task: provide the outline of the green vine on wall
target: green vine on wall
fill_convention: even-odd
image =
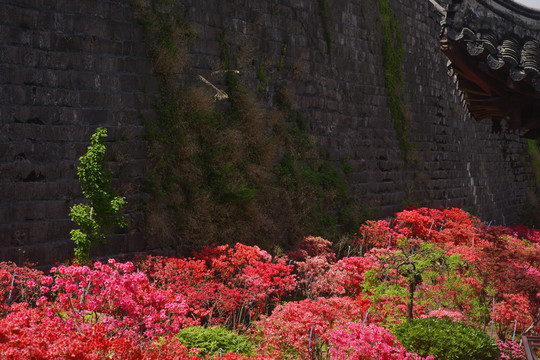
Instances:
[[[388,0],[378,0],[383,33],[382,51],[385,80],[385,85],[389,102],[389,106],[400,148],[404,164],[408,163],[411,147],[409,136],[408,125],[406,111],[406,103],[404,99],[404,79],[402,70],[403,56],[403,43],[397,17],[391,7]]]
[[[535,177],[536,185],[540,190],[540,149],[538,145],[538,142],[534,140],[528,139],[527,142],[529,153],[531,160],[531,166],[533,170]]]
[[[527,203],[522,212],[519,220],[530,226],[540,227],[540,142],[535,140],[527,139],[528,154],[530,159],[530,167],[533,173],[535,183],[533,187],[535,190],[530,192],[527,201]]]
[[[319,7],[319,13],[321,20],[323,30],[323,34],[327,47],[327,54],[330,55],[332,54],[332,40],[330,30],[330,22],[329,9],[328,0],[317,0]]]

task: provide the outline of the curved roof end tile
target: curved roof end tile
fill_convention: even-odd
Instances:
[[[507,118],[512,130],[529,130],[528,135],[540,133],[540,117],[534,122],[530,122],[531,114],[540,114],[540,12],[508,0],[450,0],[442,22],[441,49],[450,60],[452,72],[457,76],[457,82],[472,117],[476,119],[492,118],[494,122]]]

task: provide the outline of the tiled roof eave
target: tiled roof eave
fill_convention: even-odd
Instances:
[[[499,0],[452,0],[448,7],[441,34],[441,49],[450,60],[450,68],[454,75],[459,89],[463,92],[467,107],[472,116],[478,120],[490,118],[497,126],[502,120],[506,120],[510,129],[519,130],[529,130],[526,136],[540,139],[540,12],[536,18],[528,18],[516,11],[514,5],[507,8],[501,5]],[[529,27],[522,26],[526,23]]]
[[[475,31],[465,26],[457,35],[453,36],[448,35],[447,38],[441,41],[448,43],[459,43],[466,47],[467,54],[472,57],[476,57],[487,65],[490,69],[507,73],[514,82],[524,81],[531,85],[536,92],[540,92],[540,42],[535,39],[530,39],[520,40],[515,37],[509,36],[499,41],[496,38],[492,33],[485,31]]]

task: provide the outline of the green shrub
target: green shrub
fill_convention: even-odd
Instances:
[[[107,236],[111,234],[113,226],[118,226],[123,228],[127,226],[127,216],[120,213],[126,204],[125,198],[117,195],[111,187],[111,171],[104,166],[106,146],[104,142],[107,135],[107,128],[97,128],[95,133],[91,137],[91,144],[88,148],[87,153],[79,158],[80,164],[77,171],[83,194],[87,198],[87,203],[75,204],[70,211],[70,219],[80,227],[70,231],[71,237],[75,244],[75,257],[81,264],[88,261],[91,247],[95,246],[98,242],[106,240]]]
[[[492,339],[482,330],[466,324],[462,322],[454,322],[450,319],[428,318],[422,319],[418,318],[408,323],[404,323],[396,327],[394,334],[406,349],[410,352],[414,352],[425,357],[432,354],[437,360],[490,360],[499,359],[500,353],[496,342]]]
[[[206,355],[214,355],[219,354],[221,349],[223,354],[230,352],[247,355],[255,355],[253,347],[251,343],[247,337],[221,327],[209,327],[207,328],[196,326],[183,329],[175,336],[189,348],[197,347],[200,351],[199,356],[204,359]]]

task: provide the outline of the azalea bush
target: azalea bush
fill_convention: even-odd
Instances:
[[[263,311],[277,302],[296,287],[296,279],[292,274],[293,266],[288,264],[286,257],[273,257],[267,252],[255,246],[237,244],[233,247],[226,245],[206,248],[192,258],[186,259],[159,257],[148,257],[140,263],[141,267],[155,283],[158,288],[167,290],[184,296],[189,306],[189,315],[201,325],[246,325]]]
[[[498,340],[497,342],[501,352],[501,360],[527,360],[523,347],[517,342],[513,341],[504,341]]]
[[[442,318],[440,319],[446,318],[450,319],[453,321],[464,321],[465,317],[461,312],[457,311],[452,311],[440,308],[439,309],[431,311],[427,314],[420,316],[420,318],[430,318],[428,317]]]
[[[357,300],[347,297],[337,297],[325,298],[321,297],[317,299],[309,299],[288,302],[283,305],[278,305],[270,316],[266,316],[255,323],[258,329],[257,335],[261,340],[261,347],[267,351],[277,350],[278,352],[287,354],[293,358],[307,358],[311,352],[327,347],[329,331],[338,325],[364,318],[369,305],[369,301]]]
[[[240,244],[209,246],[187,258],[147,256],[132,262],[112,259],[86,264],[62,264],[44,272],[29,265],[19,266],[10,262],[0,262],[0,359],[181,359],[314,360],[353,359],[357,360],[486,359],[524,360],[519,341],[521,335],[540,331],[540,232],[520,225],[509,227],[491,226],[460,209],[406,208],[392,219],[367,221],[349,241],[354,253],[338,258],[331,242],[316,236],[305,237],[283,255],[274,256],[259,247]],[[342,241],[336,248],[342,249],[348,245]]]
[[[74,329],[71,324],[65,322],[62,317],[53,315],[49,308],[27,308],[23,306],[15,306],[9,314],[0,321],[0,354],[3,359],[16,360],[39,359],[68,359],[95,360],[108,358],[133,360],[168,359],[180,359],[184,360],[200,358],[190,355],[188,349],[175,339],[170,337],[151,340],[137,335],[119,334],[112,336],[106,325],[102,323],[92,323],[78,329]]]
[[[363,257],[346,257],[331,265],[330,269],[324,274],[324,280],[315,284],[314,286],[317,290],[322,284],[326,286],[324,291],[319,291],[321,293],[325,291],[335,295],[343,295],[356,296],[361,295],[364,291],[364,286],[367,272],[380,266],[376,257],[368,255]]]
[[[379,299],[393,304],[393,309],[401,306],[406,299],[410,300],[413,293],[415,306],[413,316],[417,317],[442,306],[450,311],[457,311],[463,314],[466,322],[485,329],[488,321],[495,321],[494,330],[499,338],[504,340],[512,333],[517,321],[517,333],[529,332],[537,328],[540,321],[540,299],[538,295],[540,286],[540,258],[539,245],[536,239],[538,231],[521,226],[506,227],[486,225],[477,218],[459,209],[407,208],[390,221],[367,222],[361,227],[353,241],[375,247],[367,255],[374,254],[380,267],[367,272],[367,281],[372,289],[377,289]],[[414,292],[409,291],[409,296],[405,295],[407,286],[398,272],[391,272],[393,254],[401,252],[410,253],[413,259],[422,253],[418,250],[426,243],[434,245],[436,251],[443,251],[450,257],[457,255],[460,260],[454,258],[452,270],[441,276],[433,271],[421,272],[422,282],[417,284]],[[417,244],[415,249],[405,249],[400,244],[400,236],[407,243]],[[390,314],[390,318],[395,319],[396,314]]]
[[[42,271],[32,268],[31,264],[20,267],[12,262],[0,262],[0,315],[8,309],[10,304],[17,303],[26,303],[35,304],[40,295],[40,291],[39,287],[41,278],[44,275]]]
[[[408,352],[395,337],[386,329],[377,325],[373,324],[365,326],[360,323],[353,322],[345,324],[330,331],[328,335],[328,340],[330,348],[330,359],[335,360],[358,360],[369,359],[392,360],[420,360],[424,358],[415,353]],[[429,360],[436,360],[433,356],[429,355],[424,359]]]
[[[357,233],[355,233],[352,242],[359,245],[364,254],[373,248],[383,248],[392,246],[400,236],[400,233],[391,227],[391,223],[385,220],[374,221],[368,220],[365,224],[360,227]]]
[[[132,262],[120,263],[111,258],[106,265],[99,262],[94,263],[93,267],[73,265],[56,267],[51,270],[52,276],[44,276],[41,281],[42,285],[41,290],[43,295],[37,303],[44,308],[52,311],[73,329],[82,330],[90,324],[102,324],[109,333],[143,334],[147,336],[161,335],[178,332],[180,328],[192,325],[193,321],[187,315],[188,307],[184,297],[169,290],[158,289],[152,284],[144,273],[136,271]]]

